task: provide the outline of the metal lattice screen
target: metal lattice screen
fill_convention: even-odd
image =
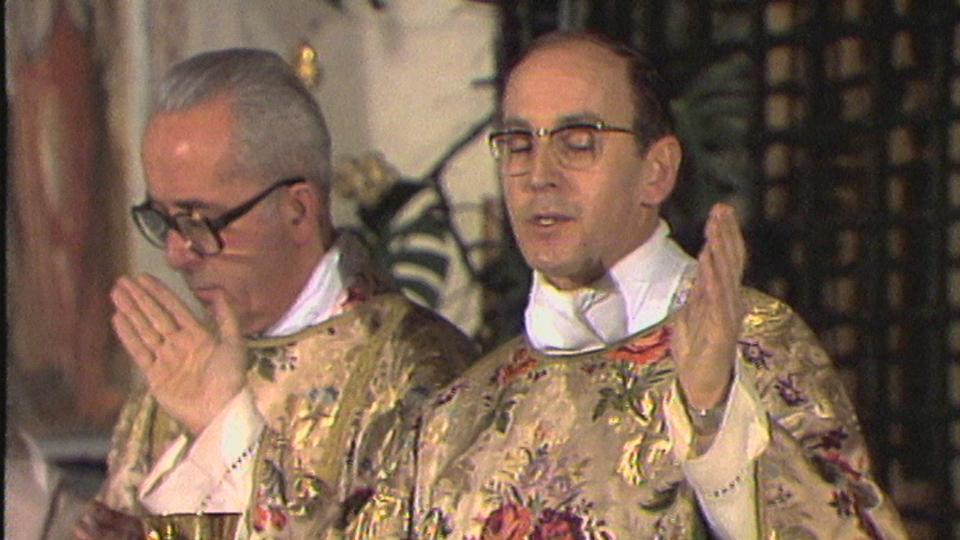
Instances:
[[[736,136],[736,114],[742,114],[746,136],[733,138],[747,158],[708,140],[692,157],[694,164],[683,199],[695,201],[676,210],[671,221],[683,244],[697,250],[704,209],[720,197],[730,197],[740,205],[752,253],[750,283],[788,301],[817,332],[843,374],[859,412],[875,461],[875,472],[894,499],[915,538],[960,538],[960,97],[960,4],[950,0],[718,1],[529,0],[503,3],[502,68],[509,67],[533,37],[556,28],[589,28],[638,45],[656,57],[681,94],[717,100],[717,92],[729,98],[746,85],[748,106],[737,109],[732,99],[714,101],[728,115],[699,118],[703,130],[724,119]],[[716,159],[738,174],[708,173]],[[748,69],[713,69],[737,64],[731,58],[747,58]],[[704,83],[705,74],[724,73],[727,78]]]

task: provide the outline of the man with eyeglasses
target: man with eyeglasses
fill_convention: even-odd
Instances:
[[[134,222],[147,240],[164,251],[167,263],[180,273],[213,321],[203,322],[159,280],[149,275],[120,278],[112,292],[115,331],[147,383],[127,404],[116,427],[109,459],[109,474],[97,502],[75,528],[76,538],[328,538],[358,526],[355,517],[394,469],[426,397],[462,370],[475,348],[453,325],[392,291],[355,239],[335,232],[329,208],[330,140],[319,107],[288,65],[276,54],[246,48],[203,53],[176,65],[163,80],[145,132],[142,156],[148,185],[146,200],[132,209]]]
[[[747,254],[734,211],[723,203],[713,208],[705,227],[706,244],[695,261],[672,241],[659,209],[674,188],[682,156],[656,70],[642,55],[590,34],[554,34],[535,42],[508,77],[498,124],[490,137],[513,230],[522,253],[534,272],[523,334],[480,361],[439,395],[424,421],[417,453],[407,461],[414,484],[407,535],[420,539],[459,538],[493,539],[808,538],[905,538],[897,513],[870,475],[867,454],[854,411],[832,366],[808,328],[786,305],[740,284]]]

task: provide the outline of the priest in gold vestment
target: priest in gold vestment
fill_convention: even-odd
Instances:
[[[720,203],[712,209],[705,228],[705,244],[696,261],[677,246],[658,210],[674,188],[682,156],[655,68],[638,52],[587,34],[553,34],[535,42],[508,77],[497,128],[489,135],[515,236],[534,273],[523,334],[483,359],[441,393],[428,411],[417,447],[394,484],[382,484],[376,509],[357,519],[357,537],[477,540],[612,539],[898,539],[906,536],[892,503],[876,484],[855,413],[831,362],[803,321],[785,304],[740,284],[747,254],[733,207]]]
[[[109,457],[109,474],[96,503],[74,529],[76,538],[338,538],[407,455],[421,407],[428,397],[465,368],[475,348],[453,325],[389,289],[355,238],[334,232],[329,209],[330,143],[320,108],[281,57],[266,51],[235,49],[201,54],[176,65],[163,81],[144,136],[143,157],[148,186],[146,201],[132,209],[135,222],[147,240],[164,250],[167,263],[180,273],[213,322],[202,323],[170,289],[151,275],[121,278],[112,291],[115,332],[143,375],[144,387],[126,405],[117,424]]]

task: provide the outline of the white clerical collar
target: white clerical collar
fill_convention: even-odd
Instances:
[[[591,285],[571,291],[563,291],[556,288],[539,272],[534,272],[530,298],[525,314],[526,333],[531,344],[538,350],[553,353],[574,353],[602,348],[659,322],[667,316],[675,292],[685,272],[695,261],[669,238],[670,227],[662,219],[657,228],[647,241],[619,261],[601,278]]]
[[[344,277],[349,270],[342,267],[344,260],[354,258],[349,254],[358,249],[362,249],[350,235],[343,234],[320,259],[308,281],[292,306],[279,321],[263,333],[266,338],[293,334],[309,326],[316,325],[338,313],[340,299],[345,290]]]

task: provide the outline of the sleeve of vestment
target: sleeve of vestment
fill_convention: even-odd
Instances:
[[[107,457],[108,473],[96,498],[110,508],[133,515],[143,515],[146,511],[139,502],[138,493],[155,460],[180,437],[185,435],[186,431],[180,424],[161,411],[157,403],[142,385],[135,384],[130,397],[121,410],[111,438],[111,447]]]
[[[235,396],[202,432],[191,443],[186,435],[182,435],[167,448],[156,462],[140,487],[140,500],[153,514],[190,513],[200,510],[211,512],[241,512],[248,498],[251,460],[245,458],[258,439],[263,423],[253,404],[250,392],[245,388]]]
[[[686,479],[693,488],[703,513],[715,537],[725,540],[748,540],[757,538],[758,528],[756,512],[756,482],[754,477],[755,461],[769,441],[766,416],[752,386],[743,382],[742,369],[738,364],[726,403],[722,423],[709,449],[700,456],[692,457],[690,452],[694,433],[679,395],[678,383],[674,382],[665,410],[671,437],[675,442],[674,451],[683,468]]]
[[[872,475],[868,453],[854,409],[831,361],[809,328],[788,306],[759,292],[748,290],[744,292],[749,309],[739,343],[742,381],[752,387],[767,417],[769,441],[756,460],[756,509],[762,538],[789,537],[844,539],[864,538],[891,539],[907,538],[895,509]]]

